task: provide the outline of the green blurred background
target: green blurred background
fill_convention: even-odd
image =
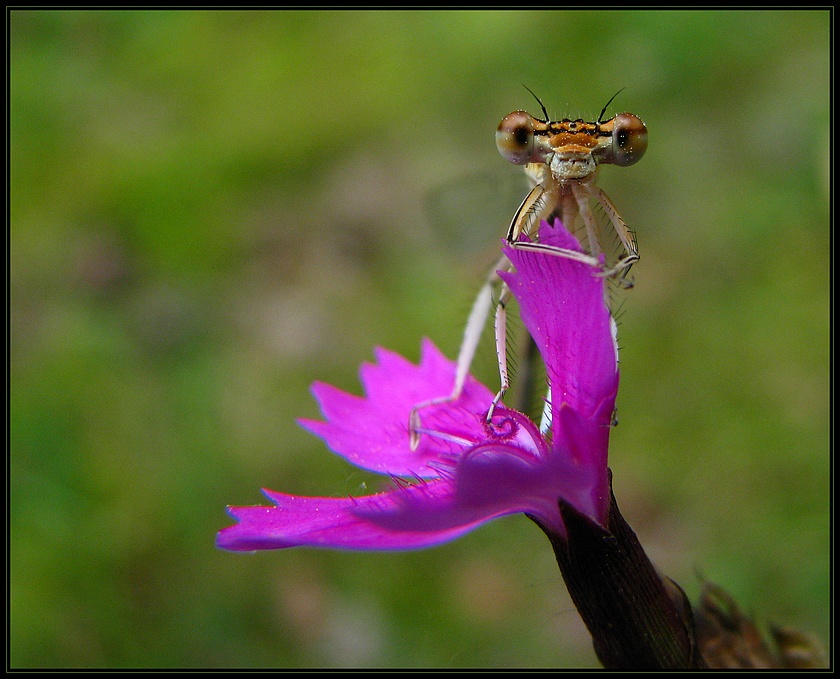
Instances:
[[[371,476],[347,465],[294,423],[319,414],[308,385],[322,379],[358,393],[357,368],[379,344],[417,360],[423,335],[455,356],[467,310],[514,208],[490,201],[519,171],[498,156],[493,135],[500,118],[516,108],[538,109],[523,83],[538,93],[554,117],[591,117],[623,86],[609,112],[634,111],[648,123],[651,144],[643,161],[630,169],[606,168],[600,182],[638,234],[641,256],[621,319],[622,384],[611,455],[618,501],[656,563],[696,598],[699,573],[726,588],[759,620],[795,625],[829,639],[829,11],[317,12],[10,11],[11,271],[10,661],[12,667],[598,667],[589,639],[566,593],[546,538],[522,515],[496,521],[449,545],[426,551],[391,554],[342,553],[303,549],[247,555],[216,551],[214,533],[230,523],[225,504],[262,504],[261,486],[302,494],[347,495],[375,490]],[[441,216],[454,195],[463,214],[480,215],[477,225]],[[484,374],[494,385],[491,345]]]

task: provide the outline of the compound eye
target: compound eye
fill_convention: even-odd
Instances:
[[[535,118],[523,111],[516,111],[506,116],[498,126],[496,134],[496,144],[501,155],[510,162],[518,165],[522,165],[531,162],[534,154],[535,140],[534,128]]]
[[[641,159],[647,149],[647,128],[640,118],[630,113],[622,113],[615,116],[612,137],[612,144],[610,156],[608,162],[621,166],[629,166]]]

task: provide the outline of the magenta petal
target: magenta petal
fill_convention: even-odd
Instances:
[[[584,417],[591,417],[603,410],[603,400],[610,398],[614,401],[618,386],[617,354],[611,317],[605,301],[605,280],[594,267],[568,258],[507,247],[505,253],[514,265],[516,271],[500,273],[520,304],[522,321],[537,344],[548,370],[553,410],[555,414],[563,404],[570,406]],[[540,230],[540,242],[580,251],[579,243],[556,221],[553,228],[543,221]]]
[[[439,462],[460,453],[462,446],[439,437],[422,436],[417,450],[410,450],[408,425],[412,409],[422,402],[447,396],[454,386],[455,363],[449,360],[428,340],[424,339],[419,366],[394,353],[383,349],[376,349],[377,364],[364,364],[360,372],[366,397],[355,396],[323,383],[316,383],[312,388],[326,421],[300,420],[303,427],[324,439],[332,450],[358,466],[377,472],[403,476],[437,476]],[[462,394],[456,401],[423,409],[420,414],[424,428],[445,433],[471,442],[480,440],[484,436],[483,419],[493,395],[488,389],[471,377],[467,380]]]
[[[572,493],[566,492],[559,494],[582,514],[592,517],[596,522],[603,523],[607,516],[610,498],[609,487],[609,475],[607,463],[610,427],[599,423],[597,419],[584,419],[570,407],[562,407],[559,411],[555,412],[552,425],[556,450],[554,459],[563,460],[571,467],[585,474],[586,479],[579,487],[579,492]],[[613,412],[610,404],[608,416]]]
[[[605,519],[609,501],[607,458],[609,435],[619,381],[614,326],[605,299],[605,280],[593,266],[567,258],[539,252],[506,248],[505,252],[516,268],[514,273],[500,273],[520,304],[522,321],[534,339],[546,364],[551,394],[551,419],[553,456],[584,470],[589,478],[583,493],[565,491],[561,495],[580,511],[601,522]],[[552,228],[543,221],[540,230],[540,242],[568,249],[582,251],[576,239],[565,230],[558,220]]]
[[[216,546],[233,551],[249,551],[303,546],[355,550],[406,550],[433,546],[456,538],[499,514],[478,510],[460,511],[452,498],[452,483],[443,479],[410,486],[399,486],[385,493],[357,498],[302,497],[264,490],[265,495],[277,506],[229,507],[227,512],[239,522],[219,532]]]

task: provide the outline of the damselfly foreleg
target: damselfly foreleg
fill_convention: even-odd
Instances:
[[[452,402],[458,399],[462,392],[474,358],[486,322],[493,304],[493,291],[499,289],[498,296],[500,300],[507,295],[507,287],[502,281],[497,272],[501,269],[511,266],[506,257],[502,256],[490,271],[475,300],[470,312],[459,351],[453,388],[451,394],[419,403],[412,409],[409,419],[409,430],[411,450],[416,449],[420,436],[423,432],[420,419],[420,411],[434,405]],[[503,386],[507,379],[506,365],[502,378]],[[497,309],[496,315],[498,324],[500,313]],[[502,312],[502,323],[504,323],[504,312]],[[499,336],[498,328],[495,335]]]

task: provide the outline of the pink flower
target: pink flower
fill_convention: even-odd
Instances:
[[[274,506],[229,507],[229,514],[239,522],[219,532],[217,543],[220,548],[243,551],[301,546],[365,550],[397,550],[427,547],[451,540],[494,518],[518,512],[526,513],[546,529],[565,536],[557,501],[561,499],[602,526],[606,520],[610,497],[607,464],[608,439],[618,386],[617,353],[613,323],[605,302],[604,279],[595,267],[574,259],[507,247],[505,251],[516,271],[500,273],[520,305],[520,315],[545,360],[550,387],[551,426],[545,434],[526,416],[499,404],[489,425],[485,418],[495,393],[470,376],[459,399],[422,409],[423,434],[416,450],[411,449],[408,427],[410,412],[418,404],[450,393],[456,368],[429,340],[424,340],[419,366],[385,349],[376,349],[376,364],[364,364],[359,372],[366,396],[352,395],[320,382],[311,388],[321,407],[325,421],[303,420],[301,425],[324,440],[333,451],[355,465],[391,477],[386,491],[363,497],[305,497],[263,490]],[[580,245],[559,223],[540,225],[540,242],[580,252]]]

